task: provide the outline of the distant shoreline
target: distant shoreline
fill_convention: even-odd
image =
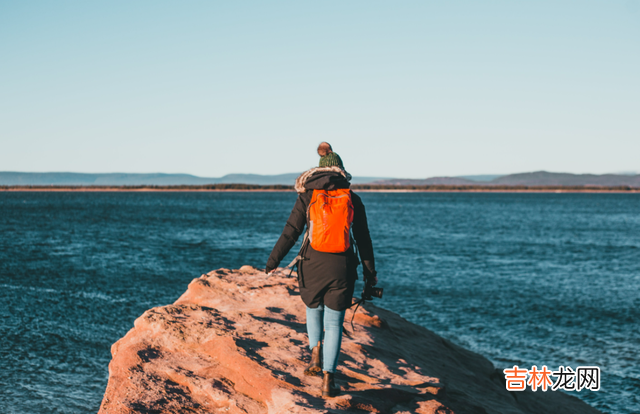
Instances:
[[[352,189],[359,192],[404,193],[426,192],[453,193],[465,192],[470,193],[610,193],[614,194],[629,193],[640,193],[640,187],[628,187],[624,186],[606,187],[587,186],[583,187],[575,186],[488,186],[476,185],[470,186],[448,185],[402,186],[352,185]],[[286,186],[280,185],[272,186],[222,184],[220,185],[196,186],[0,186],[0,192],[290,192],[294,191],[293,186]]]

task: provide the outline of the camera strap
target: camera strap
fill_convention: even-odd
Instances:
[[[355,328],[353,322],[357,311],[361,304],[363,304],[365,301],[364,297],[351,304],[348,308],[352,308],[355,304],[356,307],[353,312],[353,314],[350,323],[354,332]],[[354,248],[354,254],[356,262],[356,268],[361,264],[358,246],[352,234],[350,234],[351,241]],[[363,274],[364,281],[366,285],[366,279]]]
[[[293,272],[293,267],[297,265],[298,271],[298,278],[304,288],[304,282],[301,277],[300,266],[299,267],[300,262],[307,259],[303,256],[309,241],[309,231],[305,232],[303,241],[298,254],[292,261],[292,262],[288,265],[283,269],[290,269],[288,277],[292,277],[291,276]]]
[[[356,305],[356,308],[354,309],[350,323],[353,331],[355,331],[355,328],[353,323],[355,316],[356,313],[361,304],[365,302],[365,300],[363,299],[361,299],[355,302],[351,305],[348,307],[350,308],[355,305]]]

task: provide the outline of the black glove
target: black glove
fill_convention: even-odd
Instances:
[[[377,275],[377,271],[373,270],[374,271],[369,271],[367,267],[365,265],[363,268],[363,274],[365,281],[366,279],[375,278]]]
[[[366,270],[365,266],[363,273],[365,281],[367,281],[371,286],[375,286],[376,285],[378,281],[377,276],[377,271],[370,272]]]
[[[270,267],[268,264],[265,268],[265,273],[267,274],[271,273],[274,269],[275,271],[275,267]]]

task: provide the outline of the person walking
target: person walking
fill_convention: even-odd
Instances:
[[[265,270],[267,274],[273,272],[294,245],[307,226],[307,231],[298,258],[298,272],[299,288],[302,300],[306,306],[307,330],[311,355],[310,365],[305,371],[305,375],[316,375],[323,370],[322,397],[333,397],[340,393],[334,381],[341,346],[343,325],[346,309],[350,307],[357,277],[358,252],[363,265],[364,278],[373,286],[377,281],[373,249],[364,206],[360,197],[349,189],[351,177],[345,170],[341,159],[328,143],[324,142],[317,147],[320,158],[319,166],[303,173],[296,179],[295,186],[298,197],[281,235],[269,256]]]

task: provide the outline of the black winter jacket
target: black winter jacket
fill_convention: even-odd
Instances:
[[[341,311],[351,306],[357,272],[358,261],[354,252],[353,245],[345,253],[328,253],[316,251],[308,244],[302,253],[303,259],[298,265],[298,274],[300,291],[303,302],[311,309],[323,304],[334,310]],[[267,262],[267,269],[273,269],[277,267],[303,233],[307,224],[307,210],[314,189],[323,189],[330,190],[350,187],[345,172],[336,167],[323,167],[310,170],[302,174],[296,181],[296,189],[299,195],[284,229]],[[359,196],[352,192],[352,200],[354,211],[352,230],[363,266],[363,271],[365,278],[376,275],[373,250],[364,206]]]

